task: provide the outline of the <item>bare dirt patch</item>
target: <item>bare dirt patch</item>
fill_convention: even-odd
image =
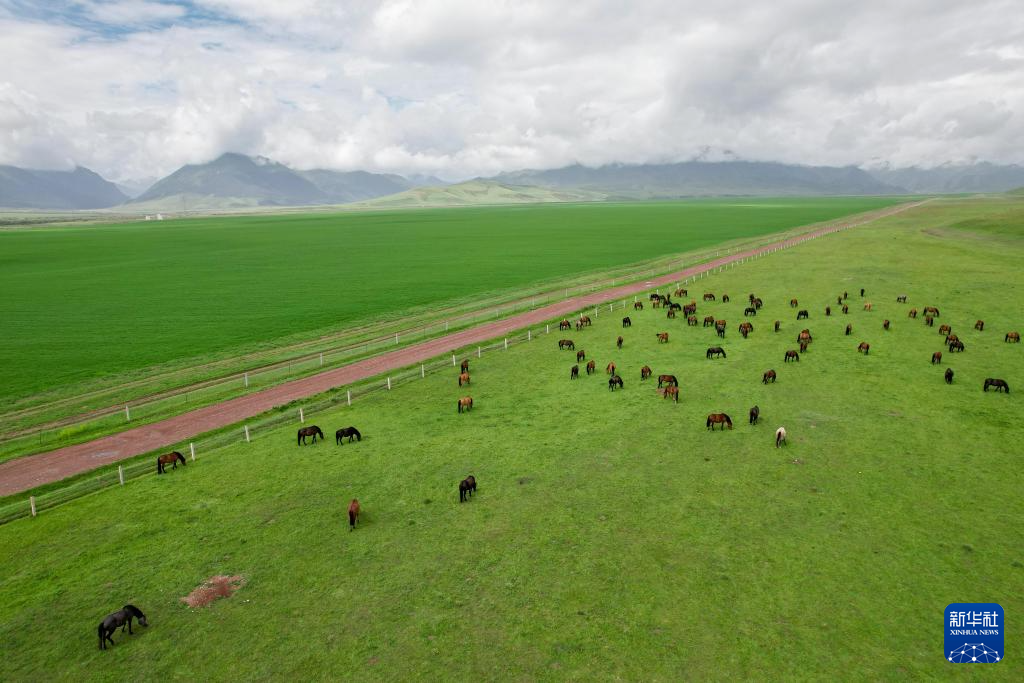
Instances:
[[[194,590],[187,596],[180,599],[192,608],[204,607],[218,599],[228,597],[245,585],[246,579],[240,575],[229,576],[217,575],[208,579]]]

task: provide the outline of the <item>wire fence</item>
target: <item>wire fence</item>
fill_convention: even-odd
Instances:
[[[485,353],[507,350],[513,346],[529,342],[557,331],[560,316],[535,327],[530,327],[517,334],[484,344],[463,348],[435,359],[330,391],[307,400],[298,401],[275,409],[264,416],[163,448],[161,452],[172,450],[180,451],[190,463],[209,456],[218,449],[241,442],[256,442],[272,429],[288,423],[304,423],[307,417],[385,392],[389,392],[405,384],[445,370],[459,367],[459,359],[468,355],[480,358]],[[125,484],[133,479],[154,474],[155,468],[152,458],[156,451],[148,457],[143,455],[113,469],[107,469],[94,476],[77,479],[61,488],[23,497],[16,497],[0,506],[0,524],[31,516],[102,489]],[[777,234],[770,247],[748,245],[745,250],[752,253],[726,263],[705,268],[674,283],[676,290],[750,261],[774,254],[813,239],[863,224],[866,221],[829,224],[819,227],[820,234],[798,236],[779,244]],[[662,289],[653,287],[641,294],[587,306],[578,310],[577,315],[596,315],[629,309],[642,297]]]

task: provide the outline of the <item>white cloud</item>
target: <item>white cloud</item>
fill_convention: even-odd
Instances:
[[[457,179],[524,167],[681,160],[708,148],[733,151],[742,158],[821,164],[879,163],[932,165],[962,158],[1024,163],[1017,141],[1024,132],[1024,59],[1024,16],[1007,1],[910,0],[906,2],[814,3],[786,0],[770,4],[640,1],[629,4],[600,0],[571,3],[434,0],[337,3],[329,0],[195,0],[191,4],[132,0],[74,2],[68,16],[31,14],[14,0],[0,2],[0,163],[47,166],[81,163],[117,180],[160,175],[230,150],[265,155],[293,166],[435,173]]]

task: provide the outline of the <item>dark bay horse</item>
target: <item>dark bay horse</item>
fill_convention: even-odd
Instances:
[[[458,399],[457,404],[457,410],[459,414],[470,411],[473,407],[473,399],[467,396]]]
[[[678,404],[678,394],[679,390],[677,386],[669,386],[662,389],[658,389],[657,391],[662,394],[663,399],[667,399],[669,398]]]
[[[634,310],[643,310],[644,306],[643,307],[643,303],[638,301],[634,303],[634,307],[633,305]]]
[[[652,376],[652,369],[648,366],[644,365],[641,369],[641,380],[645,380]]]
[[[809,317],[809,312],[805,309],[798,311],[797,318],[797,320],[806,319]]]
[[[847,324],[845,331],[845,336],[850,336],[852,332],[852,324]]]
[[[148,626],[147,618],[137,607],[130,605],[125,605],[123,609],[109,615],[98,625],[99,649],[106,649],[106,640],[113,646],[114,642],[111,636],[119,626],[124,632],[126,625],[130,634],[133,634],[132,627],[132,620],[137,618],[140,625],[144,626]]]
[[[464,373],[468,372],[469,368],[469,361],[468,359],[464,359],[461,363],[460,372]]]
[[[995,388],[997,392],[1002,391],[1009,393],[1009,388],[1007,383],[1005,380],[992,378],[985,378],[983,390],[987,392],[987,391],[990,386]]]
[[[624,387],[623,381],[619,375],[613,375],[608,381],[609,390],[614,391],[616,386],[621,389],[625,388]]]
[[[725,350],[721,347],[709,347],[706,352],[706,358],[711,359],[715,357],[727,357]]]
[[[621,349],[623,345],[624,341],[623,337],[622,336],[618,336],[616,343],[618,349]]]
[[[731,419],[727,414],[721,413],[713,414],[715,413],[707,415],[706,426],[707,428],[713,431],[716,424],[721,424],[723,432],[727,425],[730,430],[733,427]]]
[[[350,427],[343,428],[336,431],[336,444],[343,444],[343,440],[346,436],[351,444],[353,437],[358,441],[361,441],[361,432],[353,426],[348,426]]]
[[[622,319],[622,327],[625,328],[631,327],[631,318],[627,316]]]
[[[950,368],[947,368],[944,374],[945,382],[948,384],[952,384],[954,375],[954,371]]]
[[[358,522],[360,514],[360,505],[358,499],[353,498],[348,508],[348,515],[350,527],[350,531],[354,530]]]
[[[858,352],[864,353],[866,356],[869,352],[870,346],[868,342],[861,342],[857,348]]]
[[[180,461],[183,466],[187,464],[185,458],[180,452],[175,451],[170,453],[159,456],[157,460],[157,470],[159,475],[165,472],[165,465],[172,464],[172,469],[176,469],[176,465]]]
[[[586,372],[588,375],[596,373],[596,360],[591,360],[587,362],[586,368]]]
[[[564,319],[559,322],[559,330],[566,330],[571,329],[572,325],[569,320]]]
[[[586,359],[586,355],[584,350],[580,349],[577,353],[577,357],[576,355],[577,362],[580,362]]]
[[[459,483],[459,495],[460,503],[465,501],[470,498],[477,488],[475,477],[473,475],[469,475]]]
[[[762,380],[763,384],[766,384],[770,382],[775,383],[777,376],[776,371],[770,369],[764,373]]]
[[[1004,340],[1005,343],[1020,343],[1020,336],[1019,332],[1013,332],[1009,332],[1005,335]]]
[[[659,333],[656,333],[657,339],[659,343],[668,343],[669,339],[669,335],[668,332],[663,332]]]
[[[297,445],[306,445],[306,437],[312,437],[312,443],[316,444],[317,437],[324,439],[324,435],[321,429],[315,425],[312,426],[300,428],[297,433]]]
[[[560,350],[567,349],[574,350],[575,346],[573,341],[568,339],[562,339],[558,341],[558,347]]]
[[[937,364],[941,363],[942,356],[942,352],[936,352],[932,354],[931,360],[931,364]]]
[[[616,366],[614,362],[610,362],[606,367],[606,374],[613,375],[615,374],[616,370]]]
[[[984,321],[980,319],[976,321],[974,328],[979,331],[983,331],[984,329]]]
[[[750,409],[749,414],[749,425],[756,425],[759,418],[759,407],[756,405]]]
[[[570,379],[577,379],[579,375],[579,367],[578,365],[574,365],[571,369],[570,375]]]
[[[674,386],[678,386],[678,381],[675,375],[669,374],[663,374],[658,376],[658,387],[660,388],[664,385]]]
[[[796,350],[786,350],[784,358],[784,362],[791,362],[789,361],[799,362],[800,359],[799,354]]]
[[[883,329],[887,331],[890,329],[890,321],[886,318],[883,322]]]

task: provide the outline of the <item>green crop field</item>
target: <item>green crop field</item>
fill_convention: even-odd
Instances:
[[[940,200],[873,225],[824,238],[714,275],[690,290],[731,294],[731,303],[699,304],[698,313],[728,319],[727,339],[647,306],[624,331],[620,312],[599,314],[592,329],[567,334],[599,364],[616,361],[626,388],[609,393],[604,373],[570,382],[571,353],[557,351],[554,333],[471,361],[472,387],[459,389],[453,373],[441,373],[313,419],[328,431],[352,424],[364,431],[362,443],[296,447],[293,425],[207,455],[194,463],[0,527],[0,680],[112,680],[897,680],[975,676],[1010,681],[1024,678],[1019,652],[979,671],[948,664],[943,653],[943,609],[950,602],[999,602],[1007,612],[1008,648],[1024,608],[1024,481],[1016,447],[1024,438],[1019,392],[1024,386],[1024,345],[1004,344],[1004,333],[1024,328],[1024,288],[1018,275],[1024,252],[1024,200]],[[102,616],[131,602],[148,614],[150,627],[115,636],[112,650],[98,651],[96,627]],[[179,601],[198,584],[215,574],[243,575],[248,584],[232,597],[194,611]],[[935,305],[967,346],[963,354],[947,353],[937,329],[907,318],[908,308]],[[680,403],[664,402],[638,375],[642,364],[681,378]],[[736,333],[749,291],[766,301],[747,341]],[[782,363],[803,326],[815,339],[799,363]],[[709,433],[703,418],[719,410],[732,414],[734,430]],[[476,498],[460,506],[455,484],[469,473],[480,482]],[[348,531],[344,511],[355,496],[365,511],[358,530]],[[982,393],[984,377],[1006,378],[1012,394]],[[477,402],[471,414],[456,415],[455,398],[469,392]],[[776,450],[771,436],[780,424],[789,431],[789,446]],[[794,296],[812,316],[798,323],[787,301]],[[706,361],[704,349],[721,342],[729,358]],[[835,296],[850,291],[850,315],[837,311]],[[757,403],[763,423],[749,427],[746,412]],[[773,367],[778,383],[763,386],[760,374]],[[657,345],[654,333],[668,330],[670,343]],[[941,377],[948,366],[957,373],[951,387]],[[936,350],[945,352],[942,366],[928,363]],[[870,355],[855,352],[859,341],[871,342]],[[875,310],[862,310],[861,286]]]
[[[167,363],[194,362],[241,353],[286,338],[309,337],[409,311],[516,289],[569,274],[599,270],[885,206],[897,200],[890,198],[837,198],[540,206],[448,209],[327,214],[228,217],[100,226],[0,231],[0,316],[4,321],[4,342],[0,347],[0,406],[33,397],[65,395],[90,389],[90,381],[122,377]]]

